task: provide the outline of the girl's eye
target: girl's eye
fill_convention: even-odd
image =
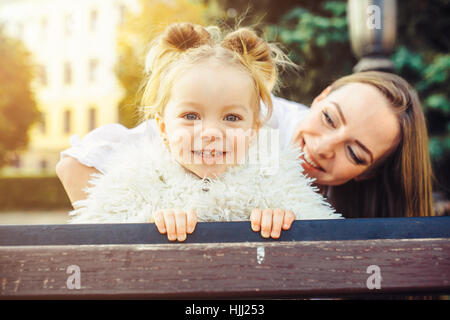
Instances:
[[[187,120],[199,120],[199,116],[197,114],[193,113],[190,113],[183,115],[183,118]]]
[[[322,113],[324,117],[326,122],[334,128],[335,127],[334,123],[328,113],[329,112],[323,111]]]
[[[348,151],[349,151],[350,155],[357,165],[360,165],[365,163],[365,162],[356,156],[356,155],[351,148],[352,147],[347,147]]]
[[[235,115],[227,115],[224,119],[224,120],[229,121],[236,121],[240,120],[240,117],[239,117]]]

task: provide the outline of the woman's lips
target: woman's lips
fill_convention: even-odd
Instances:
[[[302,152],[303,150],[303,155],[300,157],[303,161],[302,166],[305,170],[310,171],[325,172],[325,171],[320,165],[312,156],[307,148],[305,148],[306,143],[304,139],[302,139],[301,146]]]

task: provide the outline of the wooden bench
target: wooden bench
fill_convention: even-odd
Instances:
[[[267,240],[250,230],[250,222],[199,223],[194,233],[184,243],[170,243],[165,236],[160,235],[153,224],[36,225],[0,226],[0,299],[29,298],[213,298],[279,298],[371,296],[401,294],[409,295],[450,294],[450,217],[431,217],[426,218],[399,218],[295,221],[290,231],[284,232],[279,240]]]

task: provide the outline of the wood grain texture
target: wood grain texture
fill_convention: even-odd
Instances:
[[[450,293],[450,239],[417,239],[399,240],[386,239],[382,240],[314,241],[295,242],[180,244],[103,245],[23,246],[0,246],[0,298],[6,298],[181,298],[268,298],[390,294],[401,293]],[[366,283],[368,276],[367,267],[371,265],[378,265],[381,270],[381,289],[368,290]],[[69,265],[78,265],[81,271],[81,289],[68,289],[66,282],[69,276],[66,272]]]

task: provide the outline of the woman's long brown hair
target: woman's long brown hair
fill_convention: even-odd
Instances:
[[[339,186],[329,186],[325,188],[326,195],[334,207],[347,218],[384,217],[406,217],[433,216],[432,194],[432,172],[428,146],[428,136],[426,123],[420,101],[414,89],[403,79],[396,75],[383,72],[370,71],[357,73],[339,79],[331,85],[331,92],[349,83],[359,82],[371,85],[378,89],[387,99],[398,118],[401,130],[401,136],[398,146],[382,161],[376,164],[365,173],[367,178],[357,181],[353,180]],[[377,106],[367,106],[368,108]]]

